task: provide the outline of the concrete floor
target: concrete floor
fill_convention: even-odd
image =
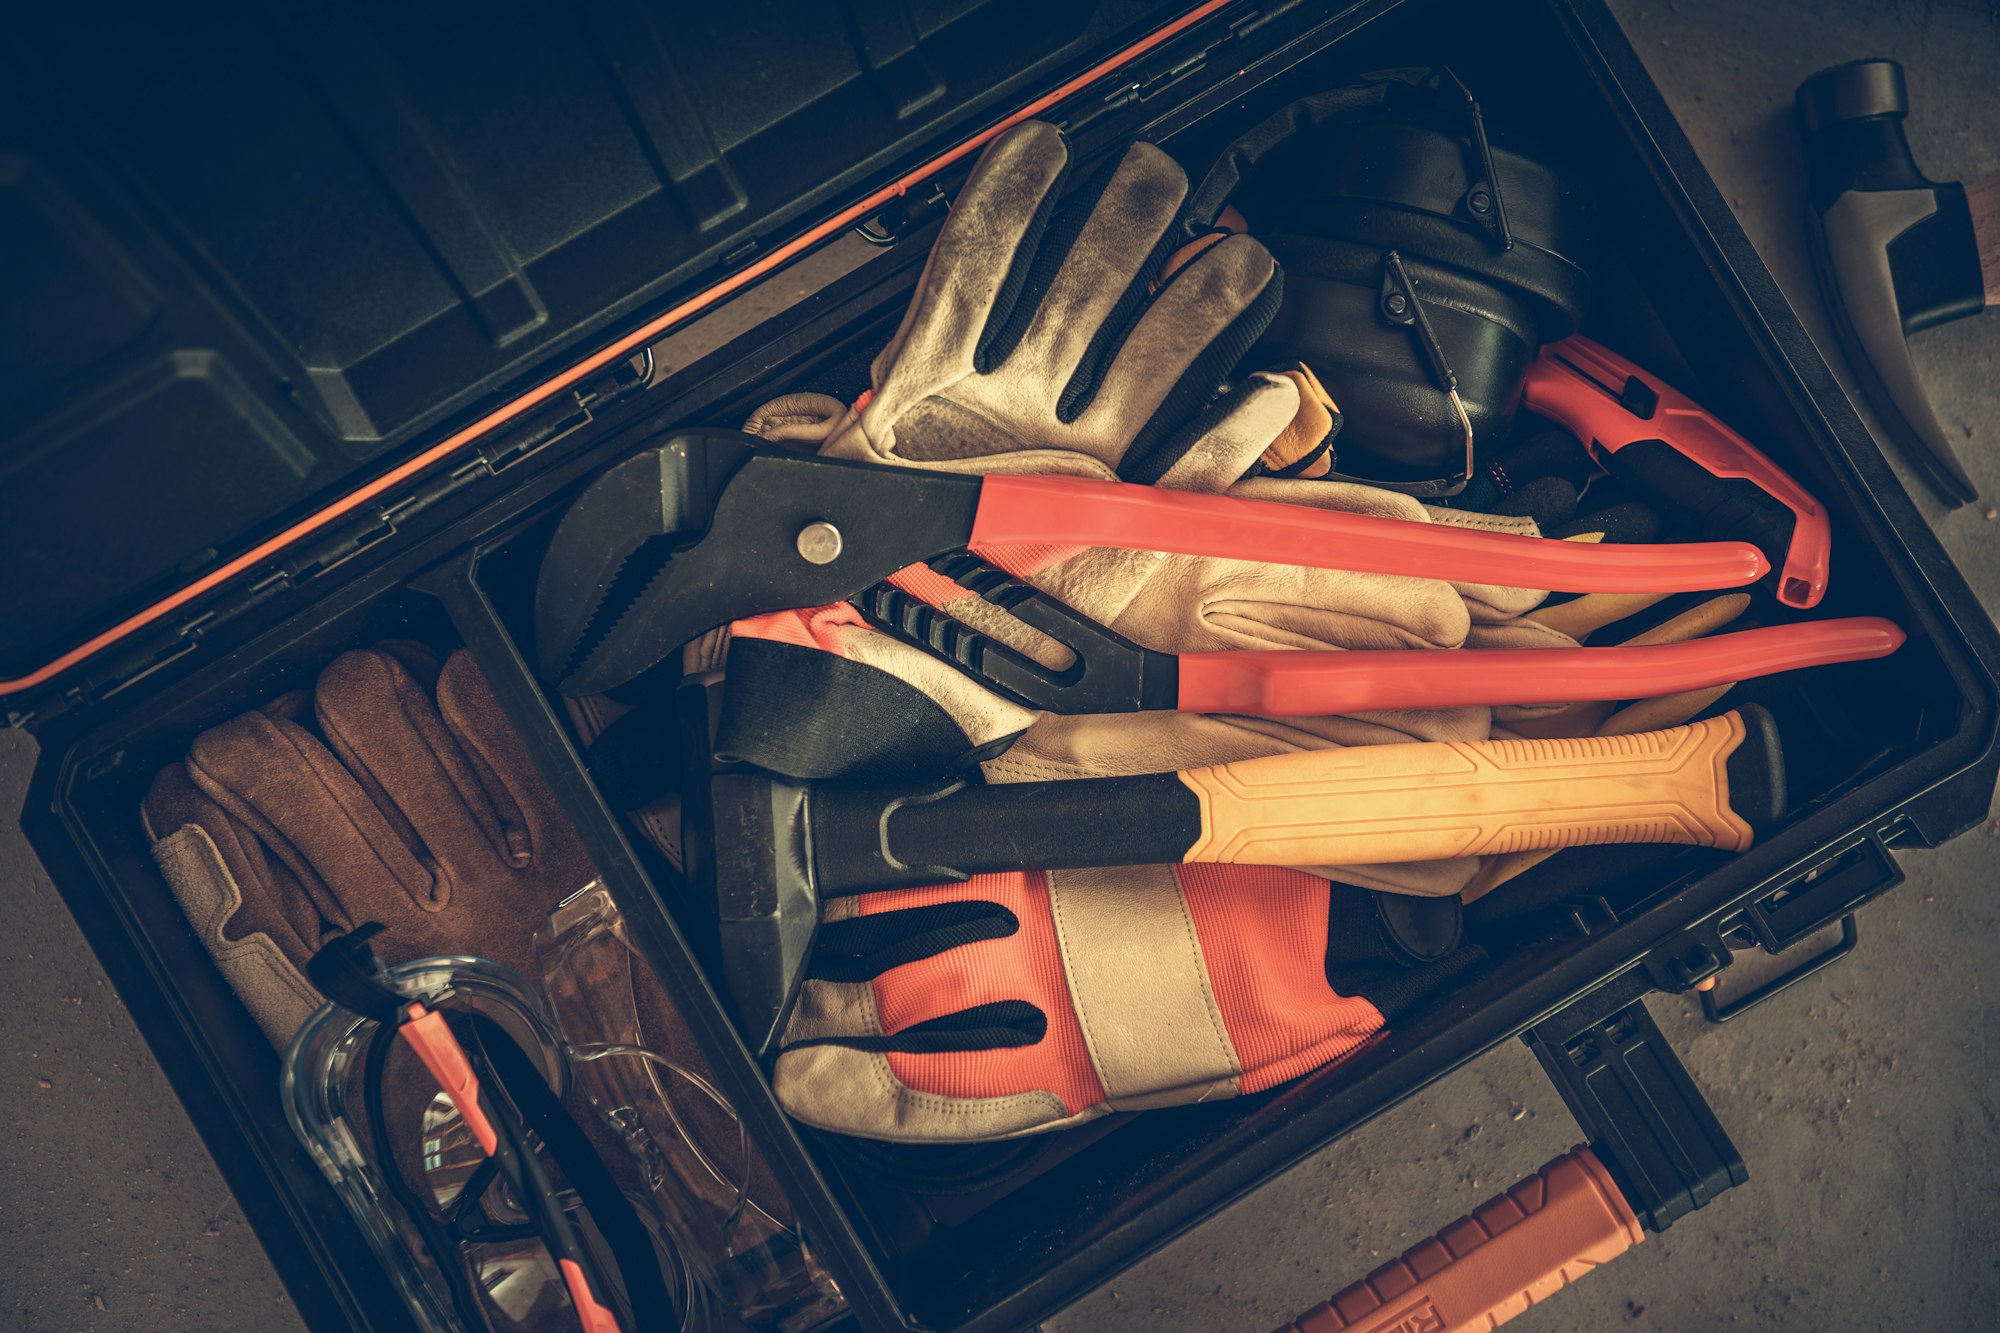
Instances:
[[[1726,1325],[1829,1329],[2000,1329],[2000,1081],[1990,1045],[2000,1026],[1988,965],[2000,936],[2000,900],[1990,893],[2000,825],[1992,823],[1935,853],[1902,853],[1908,883],[1862,914],[1858,954],[1725,1029],[1703,1025],[1693,1004],[1656,998],[1652,1006],[1750,1165],[1751,1181],[1518,1321],[1529,1330],[1702,1329]],[[0,938],[0,1008],[10,1019],[0,1055],[0,1317],[21,1330],[281,1330],[299,1325],[261,1250],[59,899],[10,825],[0,827],[0,876],[12,914]],[[1263,1329],[1314,1303],[1574,1143],[1579,1135],[1530,1055],[1515,1045],[1494,1053],[1272,1183],[1049,1321],[1051,1331]],[[1805,260],[1797,218],[1804,169],[1789,114],[1792,89],[1815,68],[1865,54],[1904,62],[1915,103],[1908,130],[1920,164],[1938,178],[1976,177],[2000,170],[2000,8],[1974,0],[1752,5],[1721,0],[1613,0],[1611,4],[1778,280],[1825,347],[1833,347]],[[2000,497],[2000,319],[1992,314],[1920,335],[1916,351],[1945,423],[1962,423],[1968,464],[1988,495]],[[2000,607],[2000,527],[1980,504],[1946,515],[1911,485],[1989,609]],[[0,809],[17,809],[32,761],[31,741],[0,733]]]

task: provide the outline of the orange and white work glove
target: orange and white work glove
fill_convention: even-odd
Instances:
[[[801,995],[775,1060],[774,1090],[789,1114],[825,1130],[899,1142],[978,1142],[1065,1128],[1108,1114],[1256,1093],[1342,1059],[1380,1027],[1464,976],[1483,956],[1477,948],[1447,946],[1432,959],[1416,961],[1381,939],[1370,894],[1299,872],[1266,867],[1185,865],[977,876],[964,882],[829,900]]]

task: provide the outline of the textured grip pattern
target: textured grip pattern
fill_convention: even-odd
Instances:
[[[1369,746],[1281,755],[1184,772],[1179,776],[1201,801],[1201,831],[1185,861],[1289,865],[1360,864],[1449,858],[1601,843],[1661,842],[1744,850],[1752,843],[1752,827],[1730,806],[1726,763],[1746,735],[1742,719],[1733,712],[1692,725],[1653,732],[1600,737]]]
[[[1278,1333],[1472,1333],[1492,1329],[1643,1240],[1644,1234],[1633,1212],[1590,1149],[1581,1146],[1545,1165],[1536,1173],[1326,1301],[1298,1316]]]

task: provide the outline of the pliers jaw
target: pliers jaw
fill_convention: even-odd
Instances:
[[[729,437],[682,434],[621,461],[596,479],[572,505],[558,527],[540,568],[536,597],[536,653],[541,674],[570,693],[573,679],[600,679],[605,657],[623,658],[617,636],[631,636],[623,621],[644,602],[675,556],[697,549],[708,533],[716,497],[750,452],[746,443],[732,450]]]
[[[542,674],[570,696],[602,692],[631,680],[707,630],[755,610],[830,604],[916,560],[966,544],[980,496],[979,478],[780,454],[735,431],[680,432],[613,467],[589,487],[563,518],[544,559],[537,588],[537,656]]]

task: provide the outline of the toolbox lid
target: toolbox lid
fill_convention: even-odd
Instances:
[[[16,28],[0,91],[0,705],[49,679],[64,656],[329,504],[691,294],[701,291],[1048,87],[1088,70],[1196,6],[1187,0],[760,0],[704,5],[490,0],[483,4],[272,6],[200,23],[175,6],[58,10],[39,34]]]

